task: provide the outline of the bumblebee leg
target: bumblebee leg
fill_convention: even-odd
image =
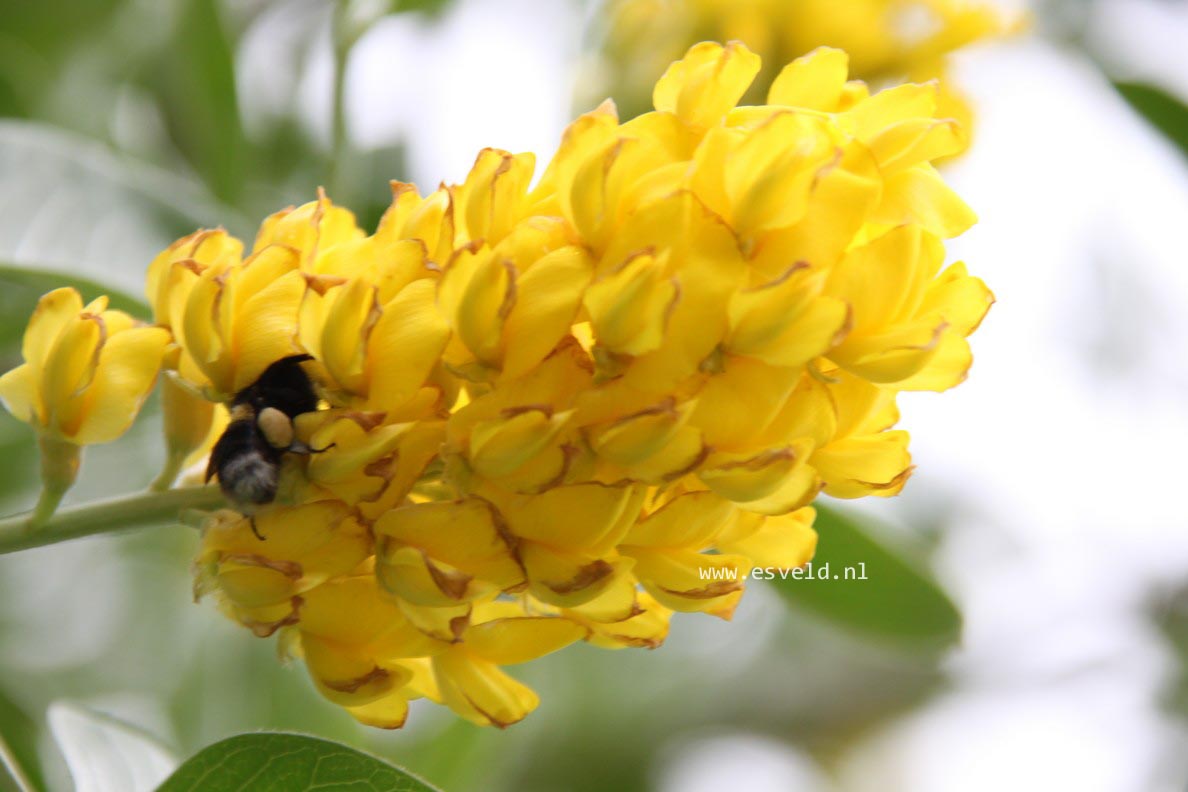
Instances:
[[[252,532],[258,540],[264,541],[267,539],[259,532],[255,517],[255,515],[249,515],[249,523]]]

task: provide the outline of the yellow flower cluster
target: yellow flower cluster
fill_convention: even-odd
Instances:
[[[535,187],[533,156],[484,149],[464,183],[421,196],[412,185],[394,183],[392,203],[372,235],[326,197],[267,218],[250,253],[224,231],[200,231],[175,243],[151,264],[147,287],[156,325],[173,333],[164,413],[172,457],[204,458],[226,419],[223,403],[281,358],[304,352],[325,408],[296,418],[297,438],[317,453],[285,456],[280,498],[251,517],[227,509],[209,516],[196,566],[196,593],[215,593],[226,612],[261,637],[277,633],[287,654],[302,658],[318,690],[366,724],[392,728],[403,724],[411,698],[429,697],[475,723],[504,726],[524,718],[538,704],[536,694],[502,670],[582,640],[604,648],[659,646],[674,611],[730,617],[751,567],[800,567],[816,549],[811,503],[821,490],[837,498],[896,495],[911,472],[907,432],[894,430],[898,391],[947,389],[963,380],[971,361],[967,340],[993,301],[988,289],[959,263],[944,267],[944,240],[966,231],[975,218],[929,163],[960,151],[965,142],[957,124],[938,115],[936,85],[907,85],[873,95],[848,77],[846,54],[822,48],[782,69],[764,105],[736,106],[762,65],[744,45],[697,44],[655,84],[655,111],[621,124],[609,102],[574,122]]]
[[[613,88],[630,109],[643,106],[647,98],[638,94],[638,87],[650,84],[650,78],[694,42],[704,39],[741,41],[761,55],[768,67],[760,73],[746,99],[759,102],[784,63],[819,46],[837,47],[850,54],[852,75],[875,84],[942,79],[938,103],[941,116],[956,118],[968,128],[972,113],[967,101],[945,81],[950,53],[1007,30],[999,11],[987,0],[727,0],[610,0],[603,67]]]

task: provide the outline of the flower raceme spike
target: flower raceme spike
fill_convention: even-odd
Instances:
[[[648,97],[641,90],[670,61],[699,39],[740,40],[763,57],[765,62],[746,98],[758,102],[768,90],[784,94],[788,104],[818,109],[839,99],[798,75],[780,71],[785,58],[805,54],[821,46],[837,47],[850,55],[849,71],[855,77],[881,86],[909,80],[920,82],[939,78],[944,84],[939,99],[944,117],[958,118],[967,129],[971,124],[973,111],[963,94],[948,83],[951,53],[1008,32],[1019,24],[1006,19],[1002,11],[987,0],[712,0],[610,0],[600,71],[612,94],[622,99],[629,115],[643,110]],[[818,61],[810,68],[820,72],[846,73],[846,60],[839,56]]]
[[[583,640],[602,648],[659,647],[675,612],[730,617],[744,593],[745,571],[755,566],[798,567],[816,548],[813,501],[822,492],[840,498],[895,495],[912,472],[907,433],[894,428],[900,391],[948,389],[963,380],[971,362],[967,339],[993,301],[989,291],[960,264],[945,265],[944,242],[972,225],[973,215],[930,164],[963,148],[965,136],[939,111],[936,85],[908,86],[872,95],[848,77],[843,52],[819,50],[784,70],[765,105],[737,106],[762,64],[743,45],[697,44],[658,81],[653,112],[622,123],[609,103],[575,120],[533,187],[533,157],[483,150],[465,182],[422,196],[413,186],[394,183],[391,207],[370,236],[326,197],[267,218],[249,255],[222,231],[201,232],[178,242],[152,264],[148,289],[158,325],[172,332],[169,381],[189,398],[225,401],[278,358],[307,353],[321,408],[295,417],[293,442],[320,452],[284,458],[285,496],[248,517],[226,509],[209,516],[196,566],[195,593],[214,595],[228,615],[261,636],[276,634],[289,657],[302,658],[318,690],[366,724],[397,728],[414,698],[431,698],[475,723],[507,726],[537,707],[537,696],[503,669]],[[209,448],[205,423],[177,445],[193,455]]]

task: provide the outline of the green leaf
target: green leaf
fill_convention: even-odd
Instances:
[[[23,707],[15,702],[6,690],[0,688],[0,741],[6,746],[0,749],[7,752],[7,758],[0,762],[0,766],[7,764],[15,765],[15,769],[10,768],[7,774],[13,777],[13,784],[18,783],[15,779],[16,775],[24,774],[26,786],[33,789],[44,789],[45,785],[38,759],[39,724],[27,713]],[[0,451],[9,451],[4,445],[0,444]],[[8,482],[0,481],[0,488]],[[5,789],[4,785],[0,782],[0,789]],[[1,439],[4,431],[0,431]]]
[[[48,716],[50,729],[62,753],[77,789],[92,792],[122,792],[149,788],[167,776],[178,764],[173,755],[153,737],[136,727],[74,703],[58,701],[50,705]]]
[[[956,642],[960,636],[962,621],[959,611],[944,591],[918,566],[872,538],[852,515],[826,507],[817,506],[816,529],[819,535],[817,553],[804,577],[776,577],[771,581],[782,596],[792,603],[841,625],[874,637],[931,648],[940,648]]]
[[[219,199],[235,204],[242,196],[250,148],[240,120],[234,69],[234,46],[220,13],[221,4],[212,0],[189,0],[183,4],[168,56],[164,63],[150,62],[145,64],[147,81],[155,88],[172,138]]]
[[[201,185],[118,153],[96,141],[43,124],[0,119],[0,260],[27,268],[44,267],[77,274],[136,295],[142,292],[145,271],[154,256],[175,238],[201,227],[228,226],[232,233],[252,233],[251,224],[212,199]]]
[[[109,296],[109,308],[127,312],[143,319],[148,319],[149,308],[145,300],[123,292],[117,288],[71,273],[60,272],[47,268],[8,265],[0,262],[0,298],[6,308],[11,304],[7,298],[13,291],[31,293],[38,297],[53,289],[69,285],[79,291],[85,302],[101,295]],[[29,309],[37,303],[35,297]],[[25,324],[21,321],[22,330]]]
[[[24,770],[13,752],[0,735],[0,792],[31,792],[35,789],[33,781]]]
[[[347,792],[436,792],[434,788],[403,770],[352,748],[318,738],[288,733],[255,733],[235,736],[209,746],[195,754],[158,788],[158,792],[298,792],[317,789],[332,789]]]
[[[1188,106],[1164,91],[1148,84],[1118,81],[1113,83],[1115,88],[1131,107],[1165,135],[1184,155],[1188,157]]]
[[[394,11],[398,13],[420,13],[432,17],[438,17],[453,4],[452,0],[393,0],[392,5]]]

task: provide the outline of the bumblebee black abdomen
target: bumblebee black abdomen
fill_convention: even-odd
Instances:
[[[274,500],[278,487],[281,452],[268,444],[259,431],[253,418],[234,421],[228,425],[212,450],[206,474],[207,480],[217,474],[221,490],[231,502],[243,504],[265,504]]]

